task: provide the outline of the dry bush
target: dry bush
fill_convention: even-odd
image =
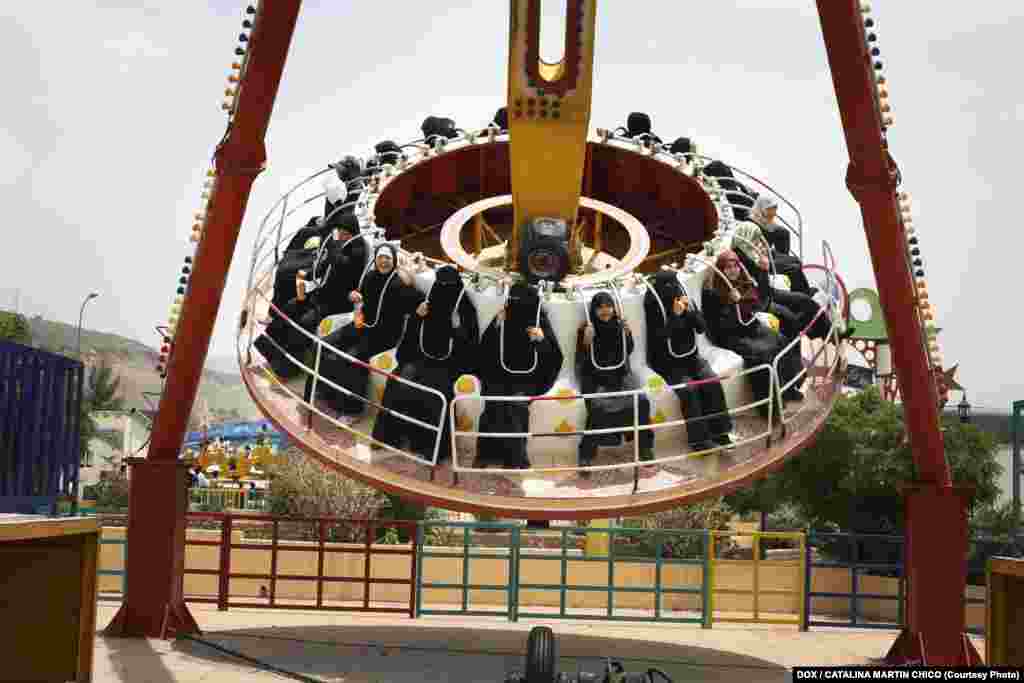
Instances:
[[[268,467],[271,483],[267,498],[267,511],[274,515],[282,515],[299,518],[320,517],[335,517],[357,520],[377,519],[380,510],[386,499],[380,492],[327,469],[292,446],[285,451],[285,463]],[[352,537],[336,540],[353,541],[361,540],[360,527],[352,527],[345,535]]]

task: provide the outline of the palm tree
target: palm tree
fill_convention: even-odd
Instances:
[[[92,454],[89,441],[94,438],[102,439],[113,448],[119,448],[121,444],[117,436],[106,432],[100,432],[92,413],[96,411],[116,411],[123,410],[124,398],[118,395],[120,382],[120,378],[106,362],[101,360],[99,364],[89,368],[84,387],[81,408],[80,459],[82,463],[90,462]]]

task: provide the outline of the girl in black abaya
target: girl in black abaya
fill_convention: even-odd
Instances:
[[[588,320],[582,328],[580,349],[577,355],[577,367],[582,393],[588,394],[626,390],[626,381],[631,371],[629,360],[634,348],[632,333],[624,320],[619,317],[612,296],[604,291],[593,296],[589,306]],[[634,420],[634,397],[628,396],[585,398],[587,413],[586,429],[599,429],[632,425]],[[629,441],[633,438],[633,432],[602,434],[588,434],[583,437],[579,447],[579,466],[584,467],[592,463],[599,445],[617,445],[624,434]],[[653,460],[654,434],[652,430],[640,430],[640,460]],[[637,408],[639,425],[650,424],[650,404],[645,394],[640,394]]]
[[[521,396],[535,396],[543,394],[552,387],[562,366],[563,355],[547,316],[542,310],[537,292],[525,284],[516,284],[510,288],[505,307],[488,326],[480,342],[478,376],[482,383],[482,395]],[[510,468],[529,468],[527,441],[525,437],[478,437],[478,453],[475,466],[479,467],[494,463]],[[479,432],[529,432],[529,401],[487,401],[479,423]]]
[[[727,277],[727,282],[716,271],[711,274],[711,283],[705,285],[703,292],[703,308],[709,332],[716,345],[733,351],[743,358],[746,369],[765,364],[771,365],[779,352],[792,340],[788,337],[774,332],[756,317],[761,305],[756,283],[745,270],[734,252],[727,250],[719,255],[715,266]],[[771,375],[766,369],[748,375],[756,400],[767,399],[771,394]],[[803,369],[799,353],[788,353],[779,364],[780,382],[784,384],[794,378]],[[767,417],[769,404],[761,404],[758,411]]]
[[[435,280],[426,299],[410,318],[397,353],[397,376],[433,388],[445,395],[450,403],[454,396],[453,384],[461,374],[472,372],[479,336],[479,329],[476,308],[465,294],[464,284],[455,266],[443,266],[437,270]],[[435,395],[392,379],[387,383],[382,403],[384,407],[429,424],[437,424],[441,413],[441,403]],[[377,417],[372,434],[374,439],[395,447],[400,447],[402,435],[409,436],[410,450],[428,459],[433,456],[437,433],[409,422],[383,410]],[[450,421],[446,412],[438,455],[438,463],[450,458],[452,451]]]
[[[401,339],[406,316],[411,314],[423,300],[423,295],[413,286],[411,277],[397,268],[397,250],[392,244],[381,244],[375,249],[373,262],[363,274],[357,289],[349,293],[348,299],[356,308],[355,321],[324,338],[327,343],[365,363],[376,354],[396,346]],[[320,375],[358,395],[365,397],[369,371],[341,356],[325,349],[321,358]],[[365,402],[339,391],[320,380],[317,384],[318,397],[328,400],[342,415],[355,416],[365,412]],[[311,376],[307,382],[307,396],[312,382]]]
[[[282,313],[309,333],[315,336],[318,325],[324,317],[353,310],[347,294],[355,288],[366,261],[366,241],[359,235],[358,222],[355,216],[344,216],[335,221],[331,233],[318,249],[309,270],[301,269],[293,274],[294,281],[292,289],[296,296],[283,303],[276,302]],[[284,358],[284,351],[301,360],[306,350],[313,345],[309,338],[271,310],[271,321],[264,334],[254,342],[258,350],[266,357],[277,374],[286,377],[296,374],[300,369]],[[280,348],[271,343],[270,339],[277,343]],[[275,285],[275,298],[279,289]],[[306,279],[312,273],[312,279]]]
[[[831,321],[827,312],[818,315],[820,308],[815,300],[801,292],[778,289],[772,286],[770,275],[769,247],[767,242],[753,223],[746,223],[736,228],[736,248],[735,253],[742,265],[755,281],[762,304],[760,310],[773,314],[779,319],[782,333],[791,338],[798,336],[814,321],[808,332],[809,339],[824,339],[831,330]]]
[[[670,385],[718,378],[707,362],[699,353],[696,336],[706,331],[704,317],[682,287],[676,272],[662,271],[655,276],[652,288],[645,296],[645,312],[647,324],[647,345],[648,365]],[[732,446],[732,420],[728,413],[723,389],[720,382],[707,382],[694,386],[675,389],[682,412],[688,420],[686,427],[690,447],[694,450],[705,450],[719,445]]]

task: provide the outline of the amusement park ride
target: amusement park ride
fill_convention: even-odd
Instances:
[[[749,394],[747,369],[737,355],[701,342],[701,350],[720,378],[739,438],[735,444],[694,453],[678,440],[685,423],[672,390],[643,361],[645,272],[670,269],[691,294],[716,273],[710,261],[736,239],[730,191],[703,171],[706,159],[695,153],[673,153],[649,134],[628,138],[603,129],[590,136],[590,106],[597,2],[593,0],[567,0],[565,53],[559,64],[546,64],[539,59],[540,0],[512,0],[506,125],[439,135],[402,146],[386,160],[379,154],[346,193],[364,240],[399,244],[399,264],[413,274],[416,288],[429,292],[437,265],[456,264],[483,327],[497,314],[513,281],[535,283],[566,359],[552,390],[529,398],[529,468],[509,471],[479,468],[471,452],[487,439],[475,430],[483,402],[477,377],[459,377],[451,402],[433,389],[454,436],[454,453],[439,453],[442,422],[428,427],[438,436],[428,456],[374,443],[369,433],[385,382],[397,380],[392,350],[369,360],[368,418],[342,422],[292,382],[270,371],[252,345],[270,316],[282,313],[269,302],[278,256],[303,208],[321,205],[324,192],[309,193],[311,179],[285,195],[260,228],[237,336],[243,379],[260,408],[312,458],[380,489],[446,508],[533,519],[591,519],[662,509],[733,491],[776,469],[815,439],[836,398],[844,348],[840,332],[846,308],[827,243],[817,271],[831,328],[823,339],[796,338],[806,367],[795,383],[807,397],[784,405],[777,361],[765,367],[778,391],[762,401],[765,417]],[[980,658],[963,632],[967,493],[953,486],[943,447],[935,373],[941,362],[925,328],[918,285],[908,246],[909,214],[886,136],[892,121],[870,8],[858,0],[817,0],[850,159],[845,183],[861,207],[919,480],[906,483],[908,595],[907,623],[887,659],[942,664],[976,664]],[[266,162],[264,138],[302,0],[276,0],[249,7],[227,94],[228,130],[216,151],[204,213],[198,215],[192,238],[196,245],[166,337],[165,382],[147,459],[133,460],[126,599],[107,631],[134,636],[199,631],[182,598],[187,474],[179,453],[252,184]],[[590,299],[597,291],[610,291],[633,328],[638,345],[630,363],[639,385],[623,395],[649,397],[653,424],[622,427],[619,433],[655,429],[654,460],[640,461],[638,446],[604,450],[584,473],[576,464],[575,451],[586,415],[572,370],[576,336]],[[288,358],[317,380],[325,341],[310,334],[311,358]],[[798,213],[786,225],[805,245]],[[349,320],[343,316],[325,319],[319,333]],[[418,226],[441,225],[439,233]]]

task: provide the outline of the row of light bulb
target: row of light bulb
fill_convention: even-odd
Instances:
[[[235,50],[235,55],[238,59],[231,64],[231,72],[228,77],[228,84],[224,91],[225,99],[222,104],[222,108],[230,118],[234,113],[236,104],[241,71],[244,59],[247,53],[246,47],[253,27],[253,19],[257,9],[250,4],[245,11],[247,16],[243,21],[243,31],[239,35],[239,45]]]
[[[871,58],[874,78],[876,103],[879,112],[883,130],[893,126],[894,120],[891,111],[891,105],[889,99],[889,87],[887,79],[883,72],[883,63],[880,59],[880,50],[877,45],[877,35],[874,31],[876,21],[868,15],[871,13],[871,5],[867,2],[861,2],[860,10],[864,18],[863,22],[866,46]]]
[[[207,177],[203,185],[201,196],[201,210],[195,214],[190,240],[194,245],[192,254],[185,257],[178,281],[176,292],[167,320],[166,331],[160,351],[159,362],[156,368],[162,379],[166,377],[167,361],[174,343],[178,322],[181,316],[187,287],[193,266],[194,257],[204,230],[208,203],[213,193],[214,186],[215,170],[211,168],[207,172]]]
[[[902,221],[907,239],[907,254],[913,276],[918,311],[923,320],[926,331],[926,341],[931,362],[934,367],[942,367],[942,358],[935,331],[937,327],[935,310],[930,300],[923,268],[923,259],[921,255],[920,241],[917,230],[913,225],[913,221],[910,195],[905,192],[899,192],[898,198]]]

